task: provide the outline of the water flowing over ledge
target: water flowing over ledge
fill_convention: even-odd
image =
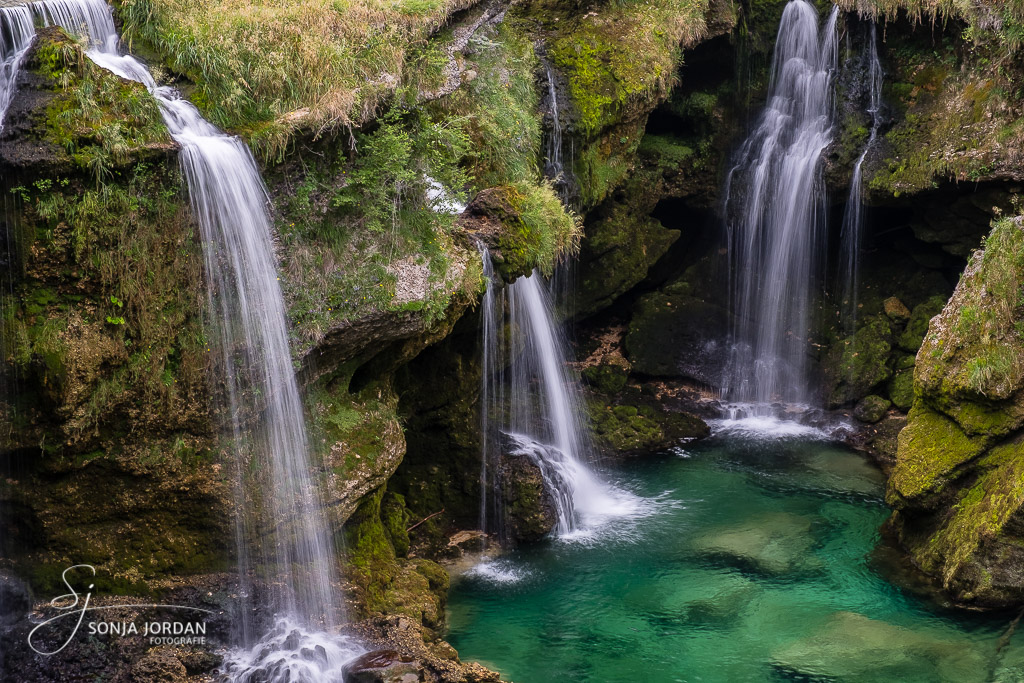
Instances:
[[[765,404],[779,400],[807,403],[811,392],[807,375],[807,341],[813,295],[824,253],[825,196],[821,173],[822,153],[832,140],[832,81],[837,62],[837,7],[819,30],[818,12],[806,0],[792,0],[784,10],[775,48],[768,101],[757,125],[740,150],[737,164],[729,171],[724,190],[732,310],[737,320],[732,336],[731,358],[725,371],[722,394],[728,400]]]
[[[142,83],[156,98],[171,136],[181,145],[180,160],[204,247],[211,335],[219,346],[220,367],[227,384],[229,424],[226,429],[235,447],[240,473],[253,461],[270,475],[256,483],[239,478],[237,499],[242,510],[238,521],[237,542],[243,596],[250,594],[246,580],[253,569],[247,540],[259,529],[272,528],[271,538],[259,561],[262,567],[272,567],[275,589],[273,609],[284,619],[251,649],[229,655],[229,674],[242,681],[332,680],[347,647],[330,634],[341,615],[335,566],[336,553],[310,470],[304,412],[291,362],[285,305],[279,285],[272,246],[267,193],[249,148],[239,139],[219,131],[172,88],[158,86],[145,66],[129,54],[122,54],[110,7],[102,0],[47,0],[1,11],[5,37],[13,36],[14,44],[4,44],[4,82],[0,92],[0,105],[9,103],[19,64],[34,37],[33,22],[57,26],[88,39],[87,56],[100,66],[124,78]],[[239,641],[249,646],[257,637],[248,618],[251,605],[242,604],[238,613]],[[246,488],[257,485],[267,512],[261,519],[246,506]],[[252,415],[259,417],[259,425],[246,424]]]
[[[488,519],[504,520],[500,495],[489,497],[489,493],[503,484],[495,478],[500,457],[527,458],[538,468],[556,511],[555,535],[562,540],[585,541],[614,520],[642,517],[650,513],[647,501],[605,482],[592,466],[593,453],[580,400],[582,390],[566,364],[566,345],[556,327],[549,294],[538,272],[499,289],[487,249],[482,249],[481,255],[488,284],[482,308],[482,326],[484,369],[481,397],[483,443],[481,467],[481,528],[487,529]],[[501,333],[507,322],[508,336]]]

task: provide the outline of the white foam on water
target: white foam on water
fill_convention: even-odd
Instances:
[[[797,421],[768,416],[749,416],[738,418],[725,418],[708,421],[714,434],[727,434],[758,438],[811,438],[830,439],[830,434],[821,428],[801,423]]]
[[[507,559],[500,559],[486,558],[465,572],[464,576],[480,580],[488,583],[508,585],[522,582],[531,576],[531,571]]]
[[[347,637],[336,634],[308,630],[293,620],[286,618],[279,618],[272,629],[251,648],[233,650],[226,653],[222,670],[233,682],[241,683],[343,683],[343,664],[366,652],[356,642]]]
[[[733,435],[756,439],[781,439],[796,438],[828,440],[836,439],[840,431],[851,428],[849,424],[835,417],[827,418],[825,413],[808,405],[798,404],[732,403],[724,407],[725,417],[707,421],[714,435]]]

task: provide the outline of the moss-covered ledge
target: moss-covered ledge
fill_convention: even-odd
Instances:
[[[7,476],[0,485],[5,557],[44,594],[61,588],[60,573],[71,564],[90,563],[96,568],[99,591],[147,593],[168,576],[223,569],[230,563],[232,505],[229,460],[218,447],[207,370],[209,354],[203,327],[202,255],[177,166],[176,149],[163,125],[157,103],[141,85],[124,80],[90,63],[79,45],[57,28],[43,29],[25,59],[0,143],[0,175],[11,211],[4,226],[14,248],[10,254],[12,290],[3,296],[3,374],[9,388],[1,403],[3,422],[11,427],[0,449]]]
[[[889,522],[917,565],[938,579],[957,600],[985,605],[1017,604],[1024,595],[1024,578],[1018,570],[1024,557],[1021,521],[1024,510],[1024,488],[1020,485],[1024,450],[1021,446],[1024,424],[1024,233],[1024,219],[1019,217],[997,220],[982,249],[974,253],[950,301],[939,315],[932,319],[917,358],[914,379],[915,400],[905,429],[900,434],[896,461],[889,478],[887,500],[898,510]]]

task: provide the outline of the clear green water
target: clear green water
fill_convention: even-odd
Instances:
[[[471,573],[455,581],[450,595],[450,640],[464,660],[481,661],[517,683],[731,681],[809,681],[922,682],[1024,681],[1024,654],[1019,637],[997,654],[997,644],[1012,617],[944,611],[896,588],[875,572],[869,557],[887,513],[881,497],[881,476],[860,456],[819,441],[719,436],[688,448],[685,454],[664,454],[628,464],[628,472],[611,472],[622,487],[656,501],[652,515],[613,523],[586,542],[553,541],[506,556],[487,575]]]

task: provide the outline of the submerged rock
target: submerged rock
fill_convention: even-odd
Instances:
[[[772,656],[773,666],[787,674],[819,680],[840,680],[844,683],[911,680],[955,681],[962,683],[987,681],[987,657],[964,638],[951,637],[941,632],[918,632],[851,612],[838,612],[817,629],[815,634],[778,649]]]
[[[750,567],[761,572],[774,575],[817,570],[822,566],[821,560],[812,554],[814,539],[811,533],[813,518],[786,512],[771,512],[737,525],[714,529],[694,540],[693,547],[698,553]]]
[[[831,449],[827,451],[818,451],[802,461],[797,481],[809,476],[811,485],[817,488],[825,488],[832,491],[879,497],[884,489],[884,476],[880,470],[862,454]]]

